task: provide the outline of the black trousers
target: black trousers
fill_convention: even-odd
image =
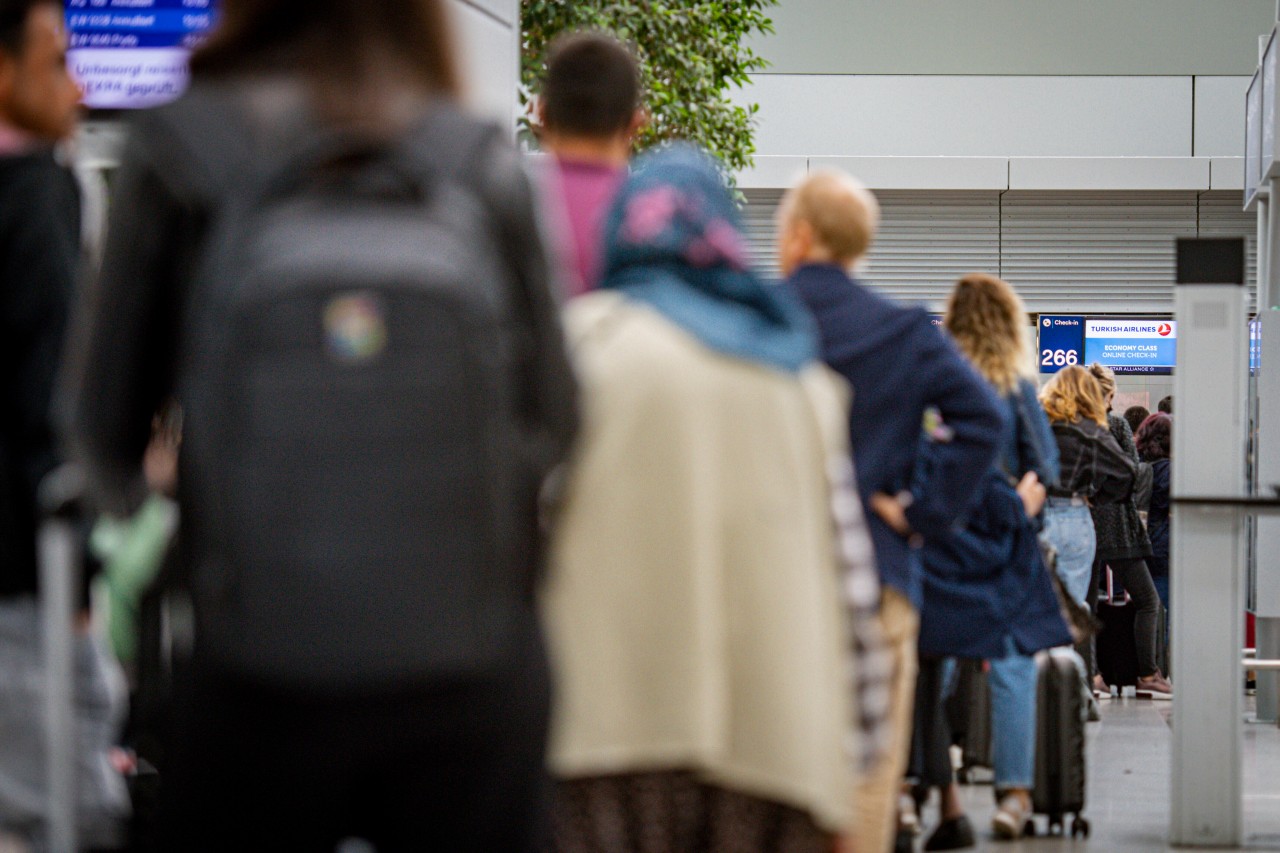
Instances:
[[[1160,600],[1145,560],[1137,559],[1095,559],[1088,599],[1090,610],[1096,612],[1101,586],[1105,580],[1105,569],[1109,566],[1118,585],[1128,592],[1135,608],[1134,640],[1140,677],[1149,676],[1158,670],[1156,653]],[[1090,680],[1097,671],[1095,639],[1091,638],[1076,649],[1088,664]]]
[[[357,696],[305,695],[241,682],[225,675],[193,668],[190,683],[179,689],[177,727],[161,778],[161,830],[166,850],[199,851],[229,850],[330,851],[345,837],[371,841],[378,851],[541,851],[545,847],[550,789],[544,768],[550,689],[547,663],[541,642],[534,641],[518,660],[487,674],[441,683],[409,685],[395,691]]]
[[[920,656],[914,711],[912,743],[908,774],[920,788],[944,788],[953,782],[954,776],[950,755],[951,731],[944,706],[946,658]]]

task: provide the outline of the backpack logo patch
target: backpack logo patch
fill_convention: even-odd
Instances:
[[[375,360],[387,347],[387,332],[384,306],[379,298],[369,293],[358,292],[340,295],[329,301],[324,310],[323,321],[328,352],[336,361],[346,364],[360,364]]]

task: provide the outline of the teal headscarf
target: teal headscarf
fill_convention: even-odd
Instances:
[[[605,227],[605,270],[601,288],[619,290],[630,298],[646,303],[714,350],[794,373],[818,356],[815,325],[803,306],[783,288],[766,285],[748,266],[738,211],[716,165],[707,154],[691,146],[678,143],[643,156],[613,202]]]

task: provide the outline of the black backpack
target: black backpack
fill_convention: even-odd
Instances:
[[[504,232],[478,190],[479,172],[500,131],[440,104],[417,127],[394,141],[324,133],[245,176],[232,164],[252,162],[236,112],[223,103],[178,106],[170,121],[191,147],[228,146],[207,168],[226,181],[186,301],[177,385],[185,416],[181,484],[185,542],[196,625],[195,654],[231,672],[276,684],[342,690],[468,675],[499,664],[530,635],[537,481],[521,416],[521,365],[532,347],[525,293],[504,252]]]

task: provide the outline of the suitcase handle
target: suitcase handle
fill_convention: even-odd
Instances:
[[[75,714],[74,675],[74,655],[78,591],[81,573],[78,526],[84,510],[85,479],[81,468],[65,464],[45,477],[38,488],[38,500],[42,517],[38,534],[39,583],[45,666],[45,717],[47,746],[48,820],[50,850],[73,851],[77,849],[77,778],[76,757],[78,742]]]
[[[1114,579],[1112,571],[1109,566],[1106,569],[1106,578],[1107,590],[1106,603],[1117,606],[1121,606],[1127,604],[1132,600],[1127,590],[1123,590],[1123,599],[1117,602],[1114,587]]]

